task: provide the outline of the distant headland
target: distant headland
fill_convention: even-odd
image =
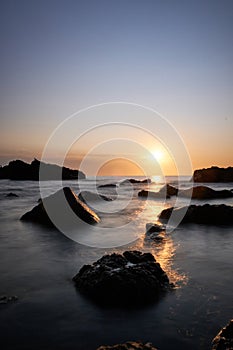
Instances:
[[[85,179],[86,177],[83,171],[70,169],[66,167],[61,167],[55,164],[48,164],[40,161],[35,158],[31,163],[27,163],[21,160],[16,160],[10,161],[8,165],[0,167],[0,179],[21,180],[31,180],[38,181],[39,179],[40,167],[43,167],[43,180],[59,180],[62,173],[62,179],[66,180]]]
[[[193,176],[192,181],[195,182],[202,182],[200,183],[209,182],[233,182],[233,167],[223,168],[222,168],[215,166],[211,166],[213,167],[200,169],[195,170]]]

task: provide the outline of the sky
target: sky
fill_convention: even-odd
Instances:
[[[0,4],[0,37],[1,43],[0,74],[1,78],[0,91],[0,115],[1,119],[0,140],[0,164],[6,164],[9,160],[17,158],[30,161],[35,157],[41,158],[45,146],[55,129],[70,116],[80,110],[95,105],[111,102],[126,102],[145,106],[155,110],[171,124],[183,140],[191,159],[193,169],[215,165],[227,167],[233,163],[233,0],[101,0],[95,1],[63,0],[2,0]],[[165,172],[170,175],[175,172],[174,160],[166,144],[159,142],[159,135],[155,135],[154,145],[147,143],[148,136],[144,134],[144,145],[147,150],[139,150],[131,146],[120,147],[121,131],[115,133],[116,143],[109,141],[109,133],[102,131],[101,148],[98,143],[99,134],[94,132],[86,136],[76,149],[72,146],[67,152],[65,164],[75,168],[80,166],[80,162],[90,150],[91,145],[96,144],[95,152],[89,157],[85,171],[91,176],[97,159],[101,158],[99,175],[112,175],[117,167],[122,169],[122,174],[141,174],[138,168],[143,166],[146,173],[154,160],[157,169],[166,163]],[[85,130],[86,121],[82,113],[76,118],[77,138],[80,134],[79,127]],[[61,156],[58,149],[52,149],[50,155],[51,160],[58,162]],[[130,142],[139,143],[133,128],[127,132]],[[92,116],[93,126],[102,119],[93,110]],[[141,159],[147,157],[147,164],[142,166]],[[145,155],[149,152],[154,156],[153,160]],[[109,157],[105,157],[107,152],[112,158],[111,163]],[[144,128],[151,129],[147,122]],[[109,116],[109,123],[114,121]],[[65,129],[69,136],[69,128]],[[104,148],[104,140],[108,140]]]

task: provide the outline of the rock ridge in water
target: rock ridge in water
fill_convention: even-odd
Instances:
[[[21,220],[26,221],[30,221],[39,223],[51,226],[54,226],[46,211],[46,207],[49,207],[51,211],[54,215],[58,222],[62,221],[62,223],[68,226],[72,224],[70,217],[70,209],[81,219],[87,223],[92,224],[99,223],[100,219],[96,213],[78,198],[72,190],[68,187],[64,187],[64,188],[49,196],[40,201],[38,205],[36,206],[30,211],[24,214],[21,218]],[[63,202],[65,198],[66,203]],[[67,203],[70,205],[67,207]]]
[[[215,166],[213,166],[209,168],[198,169],[194,171],[193,177],[191,181],[196,182],[233,182],[233,167],[223,168]]]
[[[167,275],[151,253],[143,253],[139,251],[125,251],[123,255],[114,253],[110,255],[105,255],[91,265],[84,265],[73,279],[78,290],[95,301],[102,304],[109,305],[144,305],[157,299],[164,292],[172,288]]]

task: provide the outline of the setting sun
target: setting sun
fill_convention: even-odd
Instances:
[[[158,150],[155,150],[151,152],[153,156],[157,161],[161,161],[162,160],[164,155],[162,151],[157,149]]]

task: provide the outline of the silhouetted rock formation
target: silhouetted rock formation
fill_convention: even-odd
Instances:
[[[110,255],[106,255],[97,261],[92,265],[84,265],[73,279],[78,289],[83,293],[97,302],[108,305],[141,305],[156,300],[160,294],[172,288],[172,287],[166,274],[150,253],[142,253],[138,251],[125,251],[122,255],[114,253]]]
[[[192,188],[180,191],[179,194],[181,196],[188,197],[194,199],[209,199],[228,198],[233,197],[233,193],[231,191],[227,190],[219,190],[217,191],[205,186],[197,186]]]
[[[164,199],[166,196],[166,199],[168,199],[171,197],[168,195],[165,194],[167,193],[160,192],[156,192],[145,190],[140,190],[142,191],[138,192],[138,196],[141,197],[151,199]]]
[[[103,201],[112,201],[113,199],[104,195],[103,195],[88,191],[82,191],[78,194],[78,198],[83,202],[87,204],[88,204],[88,201],[105,200]]]
[[[16,160],[9,162],[9,164],[5,166],[0,168],[0,179],[21,180],[34,180],[38,181],[39,177],[40,167],[43,166],[43,176],[42,180],[60,180],[62,173],[62,179],[64,180],[85,179],[85,174],[78,170],[73,170],[66,167],[61,167],[57,165],[53,164],[48,164],[41,162],[35,158],[30,164],[25,162],[21,160]]]
[[[220,205],[212,205],[206,204],[204,205],[191,205],[188,207],[176,208],[172,207],[167,209],[165,209],[161,212],[159,216],[159,220],[164,221],[168,221],[172,213],[175,215],[179,216],[183,214],[184,216],[181,222],[184,223],[191,223],[215,225],[226,225],[233,224],[233,207],[222,204]]]
[[[159,192],[159,193],[163,194],[164,193],[168,196],[177,196],[178,192],[178,189],[168,184],[167,184],[161,188]]]
[[[140,180],[132,179],[127,179],[123,180],[120,184],[122,184],[120,185],[130,183],[133,184],[149,184],[151,183],[151,179],[147,178],[149,179]]]
[[[214,339],[213,338],[212,345],[213,345],[212,350],[232,350],[233,348],[233,320],[231,320],[228,325],[221,330]]]
[[[166,230],[166,226],[161,224],[151,223],[147,223],[146,226],[146,232],[148,233],[161,232]]]
[[[214,166],[210,168],[198,169],[194,171],[193,177],[191,181],[196,182],[233,182],[233,167],[223,168],[221,168]]]
[[[132,341],[128,341],[128,342],[111,346],[104,345],[100,346],[97,350],[158,350],[150,343],[144,343]]]
[[[63,224],[72,225],[70,214],[70,209],[81,219],[87,223],[92,224],[99,223],[100,219],[97,214],[78,198],[74,193],[69,187],[66,187],[49,196],[40,201],[38,205],[33,208],[33,209],[22,216],[20,220],[30,221],[52,226],[54,225],[50,219],[46,211],[46,207],[50,209],[57,221],[57,222],[62,221]],[[67,206],[67,201],[69,205]]]

